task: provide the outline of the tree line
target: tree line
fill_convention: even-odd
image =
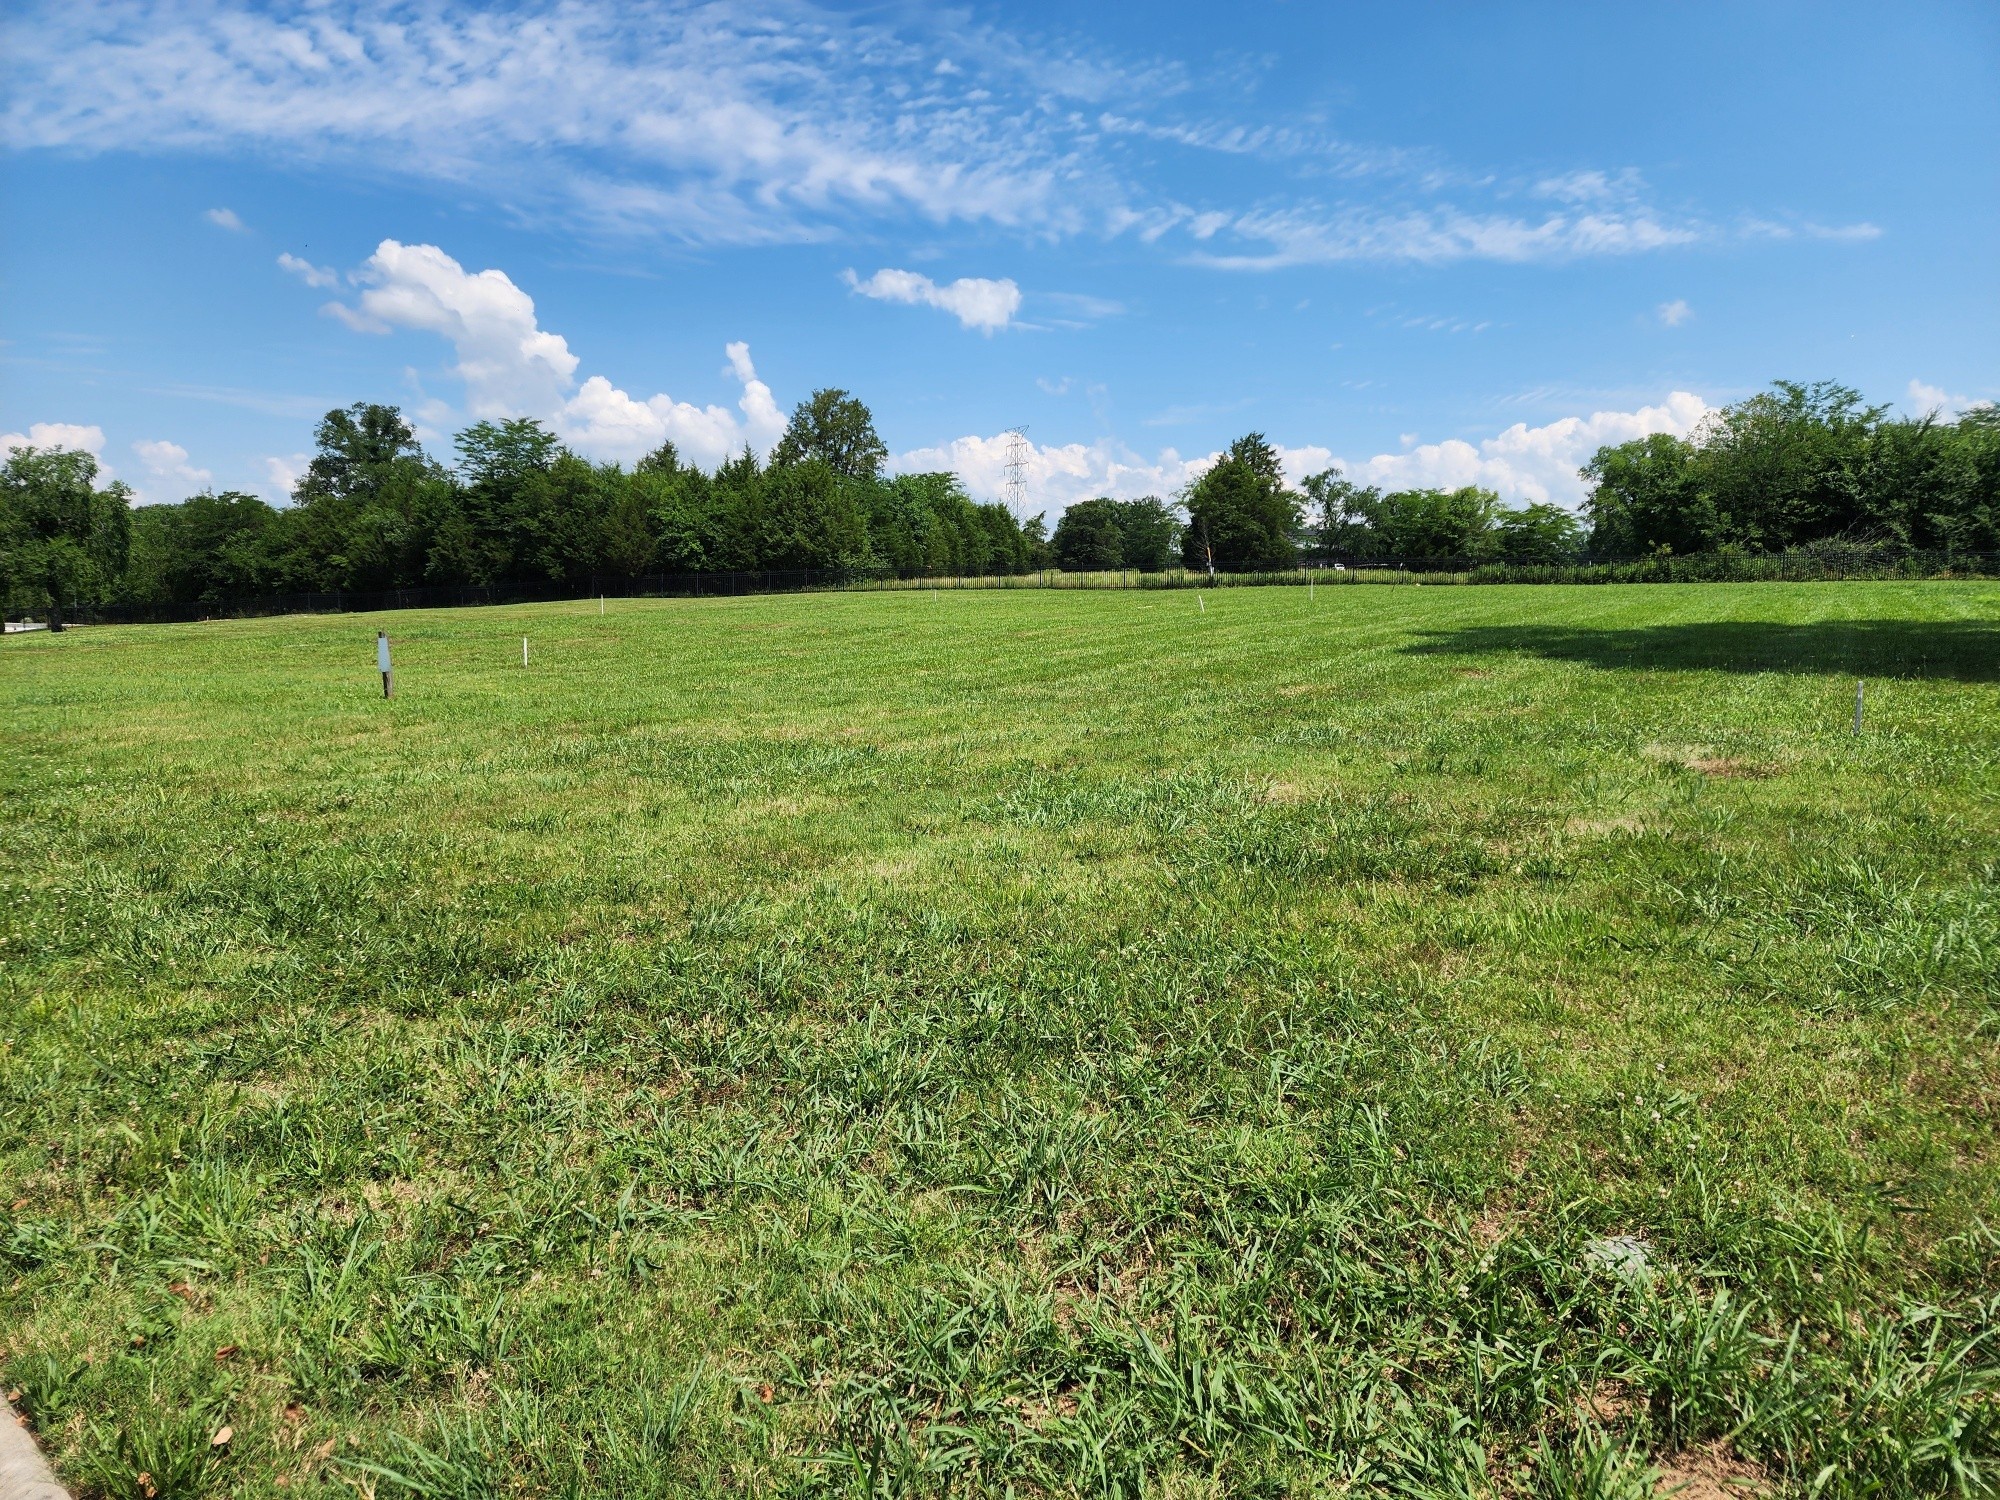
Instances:
[[[1390,561],[1551,565],[1667,554],[1776,552],[1834,540],[1957,556],[2000,553],[2000,408],[1978,406],[1951,422],[1938,417],[1898,418],[1837,383],[1783,383],[1713,414],[1686,438],[1663,434],[1600,448],[1580,473],[1591,488],[1579,515],[1547,502],[1508,508],[1493,491],[1479,487],[1383,489],[1355,484],[1336,467],[1307,476],[1295,492],[1287,486],[1274,448],[1255,432],[1239,439],[1168,508],[1157,501],[1086,501],[1065,512],[1050,543],[1061,566],[1154,568],[1171,552],[1189,569],[1286,569],[1305,563]],[[1160,525],[1169,516],[1178,523],[1178,548],[1162,543]]]
[[[205,604],[263,595],[460,585],[592,589],[664,572],[810,570],[832,577],[1018,574],[1039,568],[1234,571],[1341,562],[1430,561],[1562,564],[1593,558],[1792,549],[1835,538],[1953,554],[2000,553],[2000,410],[1978,407],[1955,420],[1895,418],[1842,385],[1782,383],[1713,415],[1687,439],[1662,434],[1600,449],[1581,472],[1591,488],[1580,515],[1550,503],[1507,508],[1491,490],[1362,487],[1332,467],[1289,486],[1275,449],[1258,432],[1242,436],[1175,498],[1093,499],[1069,505],[1054,529],[969,498],[955,475],[884,475],[887,453],[866,406],[843,390],[822,389],[798,406],[767,462],[747,449],[711,471],[683,461],[669,442],[628,468],[585,460],[533,419],[479,422],[456,436],[452,464],[427,454],[397,408],[365,402],[328,413],[315,430],[315,453],[284,508],[240,492],[202,493],[180,503],[133,507],[124,485],[98,486],[95,459],[78,450],[19,448],[0,469],[0,589],[9,608],[60,615],[78,603]]]

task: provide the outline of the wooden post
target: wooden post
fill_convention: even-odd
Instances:
[[[1853,734],[1859,736],[1863,730],[1863,719],[1865,684],[1865,680],[1858,680],[1853,723]]]
[[[378,668],[382,679],[383,695],[386,700],[392,697],[392,672],[390,646],[386,632],[378,632]]]

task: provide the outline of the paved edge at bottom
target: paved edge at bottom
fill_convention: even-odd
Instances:
[[[0,1400],[0,1500],[70,1500],[69,1493],[58,1484],[24,1422],[4,1400]]]

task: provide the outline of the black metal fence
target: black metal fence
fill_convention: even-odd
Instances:
[[[1954,554],[1868,546],[1822,545],[1775,554],[1720,553],[1593,559],[1551,564],[1507,563],[1469,557],[1324,561],[1293,568],[1219,568],[1213,572],[1179,569],[1148,573],[1136,570],[1040,571],[1017,575],[874,577],[828,569],[722,570],[605,577],[541,584],[457,585],[283,594],[185,603],[108,603],[77,606],[66,612],[68,622],[87,624],[161,623],[305,613],[337,613],[565,601],[586,598],[702,598],[812,591],[1179,588],[1405,583],[1574,583],[1814,581],[1873,578],[2000,578],[2000,554]]]

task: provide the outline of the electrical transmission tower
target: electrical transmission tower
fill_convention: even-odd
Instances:
[[[1027,428],[1024,424],[1007,430],[1004,435],[1008,438],[1002,490],[1002,498],[1008,510],[1018,520],[1023,518],[1027,502],[1027,474],[1029,447],[1026,435]]]

